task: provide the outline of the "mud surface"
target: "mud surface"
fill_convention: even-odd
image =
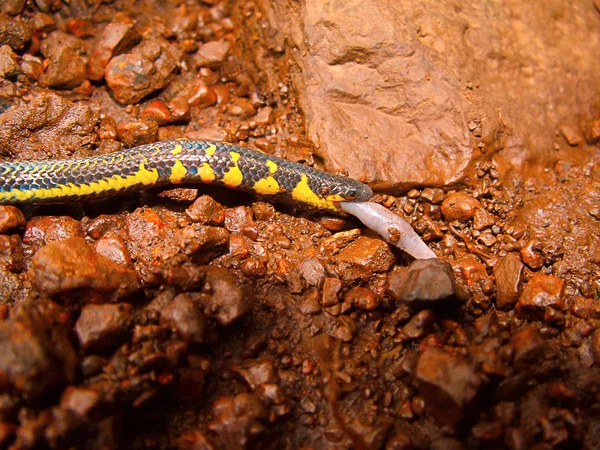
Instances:
[[[203,186],[156,189],[93,203],[0,208],[0,448],[140,448],[215,449],[243,448],[388,449],[592,449],[600,447],[600,275],[600,108],[593,86],[599,86],[600,6],[588,1],[548,2],[532,7],[519,2],[442,4],[438,2],[355,1],[259,2],[5,0],[0,6],[0,157],[4,160],[80,157],[106,153],[146,142],[181,137],[224,140],[336,172],[345,172],[380,189],[375,199],[409,221],[440,259],[414,262],[351,219],[308,212],[225,189]]]

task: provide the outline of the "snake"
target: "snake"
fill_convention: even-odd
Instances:
[[[334,175],[317,169],[247,148],[217,141],[180,139],[146,144],[103,155],[78,159],[0,162],[0,204],[58,203],[107,197],[121,193],[155,187],[188,183],[217,184],[261,195],[289,199],[312,209],[325,210],[340,213],[340,202],[366,201],[372,197],[372,191],[367,185],[348,177]]]

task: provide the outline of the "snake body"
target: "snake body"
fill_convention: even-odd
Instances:
[[[266,154],[226,143],[198,140],[176,140],[143,145],[110,154],[95,157],[68,160],[22,161],[0,163],[0,204],[25,203],[62,203],[78,199],[101,198],[124,192],[171,184],[196,183],[218,184],[263,195],[288,197],[308,207],[340,212],[339,201],[367,201],[373,194],[368,186],[350,178],[337,176]]]

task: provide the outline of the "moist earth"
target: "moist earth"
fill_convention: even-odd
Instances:
[[[377,192],[375,199],[408,221],[439,258],[415,262],[349,217],[335,217],[212,186],[182,186],[149,190],[98,201],[46,206],[0,206],[0,448],[323,449],[594,449],[600,446],[599,388],[600,382],[600,104],[592,87],[600,84],[600,3],[589,1],[506,2],[356,1],[111,1],[5,0],[0,6],[0,159],[9,160],[74,158],[105,154],[136,145],[174,138],[209,139],[230,142],[368,182]]]

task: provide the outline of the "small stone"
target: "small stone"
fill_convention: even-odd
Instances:
[[[13,17],[4,13],[0,13],[0,46],[7,45],[11,47],[15,51],[21,50],[25,47],[26,43],[30,41],[33,35],[33,29],[29,20],[26,20],[21,16]]]
[[[32,260],[29,275],[33,285],[43,294],[53,297],[61,297],[67,295],[85,303],[86,299],[80,294],[85,290],[87,296],[96,299],[113,300],[126,297],[137,291],[141,286],[137,273],[133,270],[112,261],[98,254],[86,242],[84,238],[71,238],[63,241],[53,242],[41,248],[34,256]]]
[[[312,286],[317,287],[322,286],[325,278],[325,269],[318,259],[313,257],[309,257],[304,259],[299,263],[298,268],[299,273],[306,282],[308,286]]]
[[[219,41],[214,41],[208,42],[202,45],[194,57],[194,62],[197,67],[207,67],[212,69],[217,68],[224,62],[231,46],[227,40],[221,40]]]
[[[457,286],[452,268],[449,263],[436,259],[415,260],[405,272],[394,272],[389,276],[388,289],[393,298],[419,308],[428,308],[436,306],[453,306],[464,301],[466,294]]]
[[[201,129],[191,130],[186,132],[186,137],[190,139],[197,140],[195,139],[229,142],[230,138],[228,132],[221,128],[204,127],[206,128],[199,128]]]
[[[437,204],[441,203],[444,199],[444,193],[442,189],[436,188],[425,188],[421,193],[421,198],[427,201],[432,204]]]
[[[134,122],[128,122],[117,125],[116,130],[118,139],[128,148],[149,143],[156,142],[158,135],[158,123],[154,121],[136,121]]]
[[[587,124],[585,132],[585,139],[588,144],[593,145],[600,142],[600,118],[595,120],[591,121]]]
[[[272,123],[273,121],[273,110],[274,109],[269,106],[264,106],[266,107],[261,108],[256,115],[253,120],[255,121],[257,125],[268,125]]]
[[[381,297],[370,289],[357,286],[353,288],[345,294],[345,302],[349,303],[358,308],[362,310],[369,311],[377,309],[381,304]]]
[[[235,366],[231,369],[240,375],[252,390],[265,383],[274,383],[277,379],[274,365],[271,360],[251,360]]]
[[[477,239],[477,241],[481,243],[487,247],[491,247],[492,246],[497,242],[497,238],[488,230],[485,230]]]
[[[325,307],[330,307],[335,305],[339,302],[338,298],[338,294],[341,289],[342,285],[342,281],[337,278],[325,278],[323,285],[322,292],[321,304]]]
[[[509,253],[504,257],[495,265],[493,270],[496,281],[496,304],[499,309],[507,309],[511,307],[517,302],[520,290],[523,269],[524,267],[519,256],[515,253]]]
[[[19,228],[25,225],[26,221],[24,216],[22,212],[17,208],[13,206],[6,205],[0,205],[0,233],[5,233],[15,228]]]
[[[260,400],[253,395],[247,393],[243,393],[233,397],[220,397],[213,405],[214,418],[207,426],[217,437],[226,438],[229,446],[237,448],[242,448],[246,447],[249,440],[263,431],[264,427],[261,422],[268,418],[267,412]]]
[[[203,195],[194,201],[194,202],[190,207],[186,209],[186,213],[193,222],[198,222],[207,225],[219,225],[223,224],[225,217],[225,211],[221,204],[216,201],[211,197],[207,195]]]
[[[173,251],[180,252],[192,258],[196,263],[201,264],[207,263],[216,257],[226,252],[230,235],[224,228],[205,226],[198,224],[192,224],[176,231],[173,235],[173,239],[174,247],[169,249],[167,253],[163,254],[163,260],[168,260],[172,255]]]
[[[178,295],[160,312],[161,324],[169,327],[174,331],[182,338],[194,343],[201,343],[205,341],[206,319],[201,309],[201,304],[198,299],[199,295],[190,293],[184,293]]]
[[[258,230],[255,222],[254,221],[251,208],[243,206],[239,206],[235,208],[227,210],[225,213],[224,225],[227,230],[232,233],[241,233],[251,239],[256,240],[258,236]]]
[[[157,123],[159,125],[164,125],[170,123],[173,119],[171,112],[167,106],[163,101],[159,100],[154,100],[149,102],[140,113],[140,119],[144,122],[152,121]]]
[[[228,112],[234,116],[238,116],[242,118],[246,118],[254,116],[256,114],[256,110],[250,101],[246,98],[241,97],[237,97],[233,99],[233,104],[228,108]]]
[[[206,272],[204,295],[201,299],[204,307],[205,314],[216,319],[218,323],[224,326],[230,325],[248,312],[252,306],[251,298],[248,297],[238,285],[237,278],[224,268],[208,266]]]
[[[109,236],[103,237],[94,243],[94,250],[99,254],[119,264],[132,267],[132,260],[128,249],[125,243],[121,237],[117,235]]]
[[[353,282],[358,279],[368,280],[375,273],[387,272],[391,267],[395,261],[395,257],[385,242],[380,239],[370,238],[365,236],[361,236],[340,251],[334,262],[338,266],[338,271],[346,282]],[[344,232],[336,234],[333,238],[344,233]]]
[[[477,208],[474,215],[473,220],[473,229],[480,231],[486,228],[493,226],[496,222],[495,216],[483,208]]]
[[[26,0],[4,0],[3,4],[0,7],[0,12],[6,13],[10,15],[15,16],[21,13],[25,6]]]
[[[132,305],[125,303],[118,303],[116,304],[90,304],[83,307],[81,314],[75,325],[75,332],[82,347],[87,351],[96,352],[105,350],[120,342],[128,328],[132,312]]]
[[[429,310],[423,310],[418,313],[414,316],[411,319],[403,328],[403,333],[407,338],[412,339],[418,339],[432,332],[435,319],[433,312]]]
[[[543,318],[545,308],[550,307],[559,310],[564,310],[563,290],[564,286],[562,281],[556,277],[535,273],[525,287],[515,307],[518,316],[524,318],[536,320]]]
[[[80,416],[85,417],[89,417],[92,412],[99,404],[101,400],[101,397],[99,393],[92,389],[80,387],[70,386],[65,389],[61,397],[60,404],[61,408],[71,411]]]
[[[20,69],[17,61],[18,57],[7,44],[0,47],[0,79],[12,79],[16,77],[20,73]]]
[[[461,421],[466,411],[472,404],[482,385],[481,378],[476,374],[474,365],[459,356],[435,347],[429,347],[419,357],[416,370],[416,377],[419,384],[419,390],[425,401],[427,411],[442,423],[449,425],[456,425]]]
[[[481,204],[478,200],[467,194],[462,192],[458,192],[454,193],[448,194],[442,203],[441,207],[443,216],[448,222],[459,221],[466,221],[472,219],[475,215],[476,211],[481,208]]]
[[[90,57],[88,72],[89,78],[96,81],[101,80],[105,74],[105,69],[111,58],[131,50],[141,39],[135,28],[133,23],[109,23],[103,30],[102,35]]]
[[[321,309],[319,303],[319,299],[320,295],[318,289],[314,289],[307,292],[302,299],[298,306],[300,312],[305,315],[316,315],[320,313]]]
[[[187,100],[189,105],[200,109],[215,105],[217,102],[217,96],[213,88],[205,84],[200,80],[195,80],[197,81],[189,85],[182,94]]]
[[[144,41],[130,52],[113,57],[106,66],[105,75],[106,82],[116,100],[123,104],[135,104],[147,96],[167,86],[171,80],[181,58],[181,52],[177,47],[162,39],[153,39],[155,40]]]
[[[562,125],[558,128],[560,133],[568,144],[574,147],[580,144],[583,140],[582,136],[578,129],[569,125]]]
[[[527,266],[533,270],[537,270],[544,266],[544,259],[539,251],[541,247],[541,242],[534,240],[530,240],[520,251],[520,255],[522,260]]]
[[[544,338],[538,330],[534,328],[528,327],[514,333],[510,340],[510,344],[513,350],[513,361],[518,365],[529,366],[537,361],[542,356],[545,346]]]
[[[339,319],[339,324],[333,332],[333,337],[344,342],[348,342],[351,341],[356,331],[356,325],[353,320],[345,316],[341,316]]]
[[[86,51],[83,41],[61,31],[54,31],[45,39],[41,43],[40,50],[47,62],[45,66],[45,71],[43,79],[44,83],[48,86],[60,89],[72,89],[77,87],[83,83],[87,75],[86,64],[81,55]]]
[[[198,75],[201,81],[207,85],[211,86],[216,84],[219,80],[219,76],[218,72],[212,70],[206,67],[201,67],[198,72]]]
[[[3,399],[7,398],[5,393],[10,392],[30,401],[58,392],[66,385],[75,381],[77,355],[71,343],[70,332],[71,325],[65,322],[70,314],[59,306],[46,301],[36,300],[36,302],[25,301],[12,308],[9,319],[0,321],[0,372],[2,384]]]

